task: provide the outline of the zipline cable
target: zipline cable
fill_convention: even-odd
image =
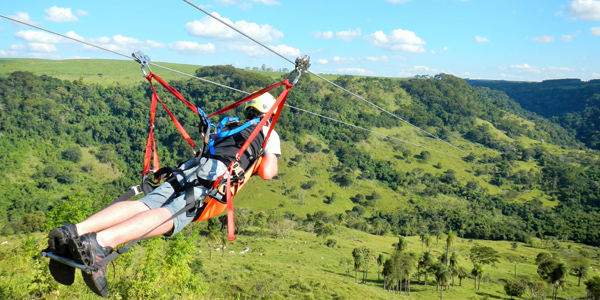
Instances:
[[[407,121],[393,113],[358,95],[354,93],[311,71],[307,69],[307,72],[325,81],[367,103],[368,103],[382,111],[403,122],[432,137],[470,156],[470,154],[463,150],[449,143],[421,128]],[[198,6],[187,0],[182,0],[185,2],[206,14],[207,15],[247,38],[258,44],[273,53],[287,61],[295,65],[294,62],[265,45],[236,28],[232,25],[227,23],[219,18],[211,14]]]
[[[286,103],[285,106],[326,119],[342,124],[380,135],[406,143],[418,147],[456,158],[461,158],[456,156],[401,139],[375,131],[326,116],[293,106]],[[28,26],[77,42],[115,54],[135,61],[131,56],[120,53],[97,45],[74,38],[22,21],[0,14],[0,17]],[[228,86],[199,77],[195,76],[163,66],[151,62],[150,65],[193,78],[224,88],[237,92],[249,95],[251,93]],[[360,97],[333,83],[315,74],[317,76],[360,98]],[[291,62],[290,60],[280,55],[273,51],[276,54]],[[446,143],[446,142],[438,138],[442,142]],[[454,147],[463,152],[461,149]],[[184,0],[184,1],[189,3],[188,1]],[[241,34],[246,35],[240,32]],[[249,37],[248,38],[255,40]]]

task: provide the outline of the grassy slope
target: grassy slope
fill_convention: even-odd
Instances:
[[[264,284],[271,292],[272,298],[278,299],[275,293],[284,298],[304,298],[329,299],[336,295],[340,299],[395,299],[399,297],[382,290],[382,281],[377,279],[377,266],[374,260],[369,267],[368,281],[364,284],[354,284],[354,271],[350,265],[350,274],[346,276],[346,267],[339,262],[343,258],[351,258],[352,249],[361,246],[366,246],[374,250],[377,255],[381,253],[388,257],[393,251],[392,244],[398,240],[394,236],[375,236],[349,229],[341,228],[331,237],[339,241],[336,248],[328,248],[323,243],[324,239],[303,231],[293,231],[289,239],[275,239],[267,235],[258,228],[251,228],[251,235],[238,235],[236,241],[228,243],[225,254],[214,249],[209,259],[209,249],[203,238],[198,238],[191,257],[203,260],[202,272],[210,286],[206,299],[224,299],[220,295],[234,285],[239,289],[252,291],[257,284]],[[458,238],[451,250],[460,253],[460,265],[471,271],[472,263],[467,259],[468,249],[475,243],[494,247],[502,257],[496,267],[486,266],[480,291],[475,289],[473,279],[464,279],[461,287],[456,277],[454,286],[444,293],[444,299],[480,299],[485,296],[498,299],[507,299],[501,280],[514,278],[515,262],[517,266],[517,276],[521,279],[539,279],[536,273],[535,256],[542,251],[559,253],[563,257],[577,254],[580,249],[595,250],[585,246],[562,243],[562,249],[547,248],[537,239],[533,248],[518,242],[517,250],[512,250],[511,242],[472,241]],[[26,291],[26,280],[32,276],[28,271],[32,268],[30,260],[25,257],[13,257],[11,263],[0,263],[0,285]],[[77,274],[76,283],[71,287],[61,286],[57,289],[62,299],[94,299]],[[411,296],[399,299],[440,299],[431,275],[427,287],[416,283],[416,277],[411,286]],[[577,287],[577,277],[570,275],[568,279],[568,289],[559,292],[559,297],[564,299],[585,297],[585,286]],[[8,258],[20,247],[23,237],[15,236],[1,240],[9,243],[0,246],[0,260]],[[121,281],[128,281],[136,274],[131,274],[132,270],[121,267],[117,259],[115,273],[111,267],[108,271],[111,284],[117,284]],[[444,253],[445,242],[443,236],[437,244],[434,238],[429,249],[435,258]],[[408,250],[420,254],[422,245],[418,237],[408,237]],[[128,253],[131,257],[121,259],[129,260],[143,254],[143,247],[137,246]],[[599,276],[599,261],[595,259],[588,276]],[[37,233],[38,251],[43,248],[44,238]],[[244,256],[238,253],[247,247],[251,249]]]
[[[246,246],[267,249],[261,258],[255,252],[248,256],[231,256],[227,259],[235,264],[224,264],[219,256],[205,261],[204,270],[232,271],[226,268],[238,268],[243,275],[235,279],[246,284],[254,278],[252,269],[264,272],[282,284],[297,281],[325,281],[331,290],[346,299],[357,299],[356,295],[372,294],[375,299],[386,299],[392,296],[382,291],[378,282],[371,281],[365,285],[354,285],[353,277],[346,277],[344,267],[337,264],[342,257],[349,258],[353,248],[364,244],[379,252],[391,253],[396,237],[379,237],[348,229],[340,229],[333,238],[337,239],[339,248],[331,249],[322,245],[323,240],[305,232],[294,230],[291,240],[276,240],[268,237],[256,242],[253,236],[241,236],[228,247],[238,252]],[[283,142],[284,157],[280,161],[281,170],[277,180],[263,181],[257,178],[241,192],[236,199],[238,206],[247,206],[256,211],[273,209],[292,212],[299,216],[321,210],[338,212],[350,209],[355,205],[348,199],[358,193],[369,195],[377,189],[382,196],[376,205],[377,209],[388,211],[405,208],[410,195],[400,195],[375,182],[359,180],[352,187],[341,189],[329,181],[326,167],[338,164],[333,154],[319,153],[311,154],[299,163],[292,163],[290,159],[300,152],[291,142]],[[56,61],[9,59],[1,59],[0,77],[16,70],[24,70],[39,74],[46,74],[63,79],[75,80],[84,75],[84,82],[107,84],[135,84],[143,81],[137,64],[124,61],[84,60]],[[423,163],[414,158],[409,162],[396,158],[393,148],[394,142],[385,141],[373,133],[368,141],[359,145],[363,149],[372,151],[374,158],[388,160],[399,170],[408,171],[420,167],[424,172],[439,173],[451,168],[457,172],[457,177],[462,181],[475,180],[492,193],[502,192],[502,188],[490,185],[485,176],[477,177],[472,173],[472,167],[462,160],[432,151],[432,160],[428,163]],[[473,280],[466,280],[461,287],[456,287],[444,295],[446,299],[467,299],[485,296],[505,298],[503,288],[497,280],[501,278],[511,278],[515,266],[505,258],[519,256],[524,262],[517,267],[532,278],[538,278],[532,261],[539,250],[520,245],[517,251],[509,250],[511,243],[480,241],[480,243],[496,248],[504,257],[497,268],[485,268],[493,282],[482,284],[486,288],[478,293],[472,289]],[[422,137],[407,125],[393,131],[383,129],[373,129],[428,147],[442,149],[450,155],[463,156],[459,151],[440,146],[438,141]],[[414,285],[412,299],[437,299],[439,295],[434,288]],[[477,156],[495,151],[457,139],[453,144]],[[571,288],[561,292],[560,296],[583,297],[583,288],[575,288],[576,282],[573,276],[569,280]],[[468,241],[459,240],[454,247],[464,259],[470,245]],[[83,288],[80,283],[72,289],[60,287],[68,295],[75,299]],[[442,205],[461,200],[441,196],[428,201]],[[409,237],[410,249],[420,254],[420,243],[417,237]],[[305,193],[298,187],[301,183],[316,179],[317,184]],[[195,70],[198,66],[165,65],[190,74]],[[519,196],[524,200],[543,196],[540,191],[534,190]],[[84,152],[83,162],[92,163],[95,168],[110,168],[96,163]],[[170,71],[166,76],[164,71],[160,74],[168,80],[185,78]],[[325,198],[335,192],[338,200],[330,205],[324,203]],[[200,256],[207,255],[208,250],[204,243],[199,243]],[[417,156],[423,149],[404,144]],[[24,172],[33,171],[37,160],[31,159],[32,165],[22,170]],[[12,274],[18,277],[19,271],[2,270],[1,274]],[[540,142],[520,137],[525,145]],[[536,165],[524,163],[518,167],[528,169]],[[442,242],[433,249],[438,253],[442,253]],[[464,260],[461,264],[469,270],[473,265]],[[590,275],[597,274],[597,261]],[[550,147],[558,153],[565,150],[558,147]],[[442,161],[442,170],[432,166]],[[498,130],[498,135],[506,139],[511,139]],[[112,178],[97,178],[99,183]],[[293,241],[298,241],[300,246],[292,245]],[[377,270],[373,264],[371,275]],[[212,289],[218,290],[219,285],[215,284]],[[118,172],[110,169],[106,174]],[[281,204],[275,208],[273,203]],[[0,248],[6,255],[5,248]]]

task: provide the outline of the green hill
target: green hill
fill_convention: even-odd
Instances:
[[[526,111],[502,92],[469,86],[464,80],[445,74],[435,76],[401,79],[339,76],[335,82],[417,126],[454,145],[458,150],[315,78],[303,76],[290,95],[288,104],[377,132],[361,130],[287,108],[282,113],[277,130],[284,141],[279,175],[272,181],[254,180],[236,197],[238,240],[228,247],[237,253],[246,246],[252,248],[252,256],[230,256],[231,265],[218,257],[206,260],[206,240],[197,236],[219,222],[202,222],[175,239],[151,239],[117,263],[124,268],[115,278],[116,298],[274,298],[359,299],[361,294],[383,299],[395,296],[383,289],[383,281],[374,281],[375,261],[371,266],[366,284],[357,284],[339,263],[342,258],[351,259],[353,249],[363,245],[391,259],[399,235],[408,236],[409,248],[418,258],[422,256],[419,235],[440,238],[440,244],[431,247],[436,256],[444,252],[444,236],[451,230],[459,236],[454,248],[470,275],[473,264],[465,259],[474,243],[492,246],[501,256],[498,269],[485,267],[489,279],[477,291],[467,286],[450,288],[443,296],[452,299],[504,297],[502,280],[511,278],[515,260],[523,264],[523,281],[542,280],[536,273],[535,257],[539,251],[551,251],[574,267],[584,258],[592,268],[588,276],[596,275],[598,258],[594,249],[575,242],[598,246],[600,239],[600,165],[598,153],[583,146],[576,136],[558,125]],[[4,265],[0,273],[14,275],[2,278],[0,293],[5,298],[44,297],[57,291],[71,298],[89,297],[81,283],[71,288],[58,287],[50,281],[41,258],[29,259],[45,243],[39,233],[67,221],[80,221],[138,182],[147,134],[150,90],[135,63],[116,61],[32,61],[7,59],[0,63],[22,72],[0,74],[0,175],[7,179],[0,183],[0,234],[10,240],[8,248],[0,248],[0,260],[22,259]],[[162,69],[160,75],[192,102],[210,113],[242,96]],[[243,71],[229,66],[202,67],[173,65],[181,71],[251,92],[272,83],[277,75]],[[156,135],[163,166],[175,165],[192,154],[162,110],[158,110]],[[163,91],[159,95],[197,141],[196,117]],[[413,269],[411,299],[438,298],[434,287],[419,286]],[[583,296],[585,288],[572,286],[559,295]],[[74,77],[81,63],[89,64],[83,72],[88,76]],[[294,227],[285,239],[277,238],[277,232]],[[159,272],[166,274],[159,285]]]

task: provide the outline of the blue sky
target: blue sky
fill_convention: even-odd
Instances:
[[[532,81],[560,78],[578,78],[585,80],[600,78],[600,0],[348,0],[344,1],[236,0],[192,1],[193,3],[212,13],[293,61],[298,55],[310,55],[312,63],[311,71],[317,73],[401,77],[447,73],[463,78]],[[293,65],[217,22],[183,1],[52,1],[31,0],[27,1],[5,1],[0,8],[0,14],[17,19],[127,55],[140,49],[155,62],[168,62],[201,65],[230,64],[240,68],[266,66],[292,69]],[[126,59],[118,55],[61,38],[0,18],[0,57],[63,59],[81,58]]]

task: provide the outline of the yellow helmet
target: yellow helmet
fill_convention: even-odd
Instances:
[[[275,104],[276,100],[270,93],[266,92],[260,96],[246,103],[245,108],[244,106],[244,111],[246,111],[251,108],[253,108],[260,112],[260,113],[265,114],[269,111],[274,104]]]

